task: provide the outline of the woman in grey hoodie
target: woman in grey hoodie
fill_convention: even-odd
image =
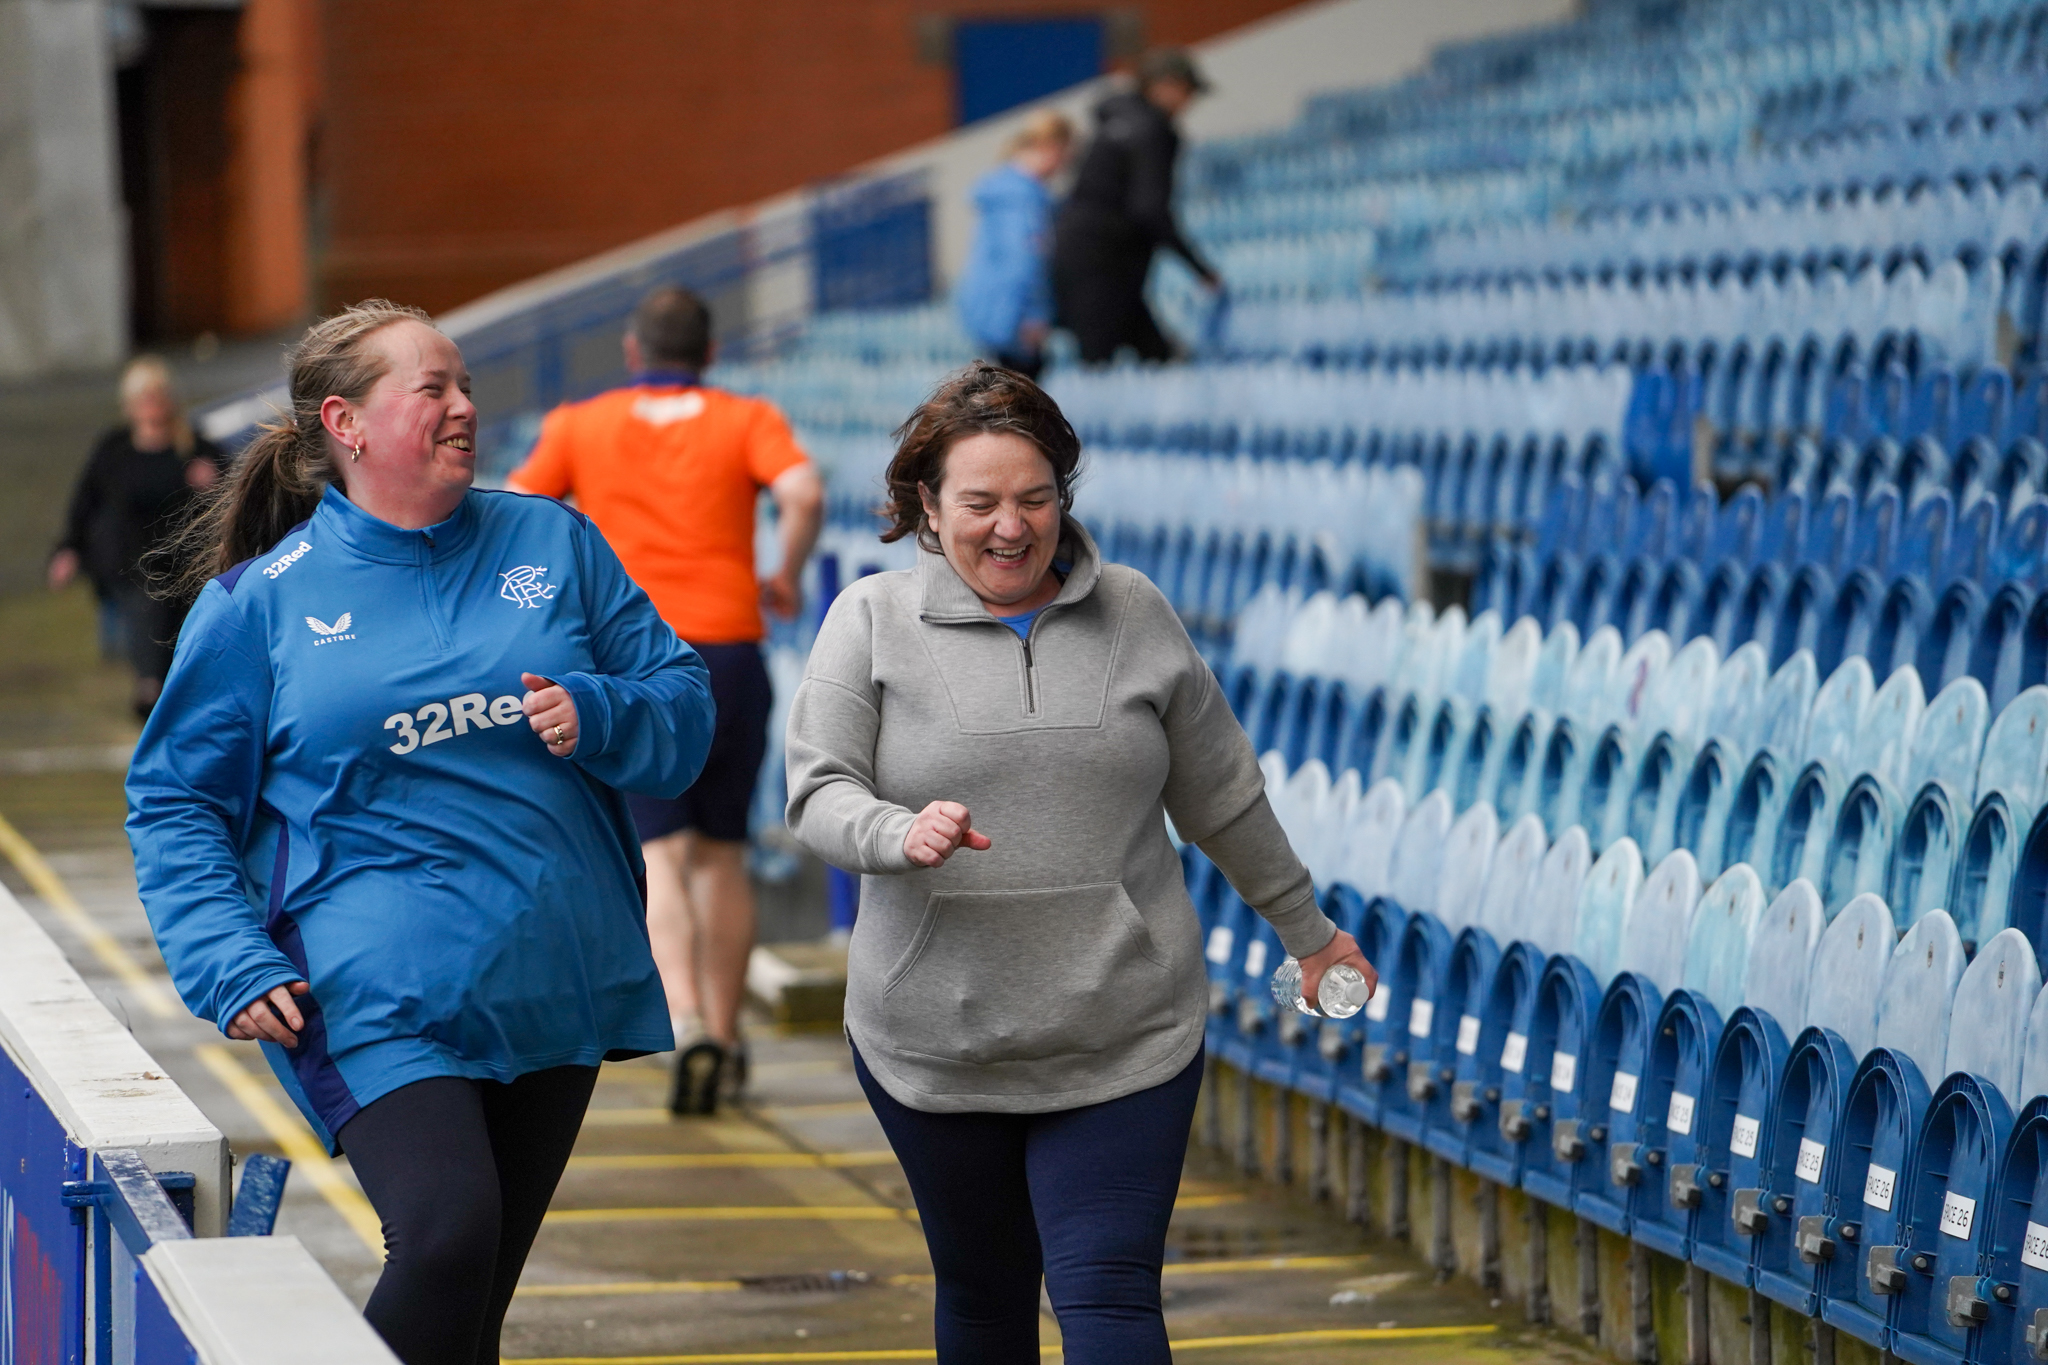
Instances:
[[[916,570],[867,576],[842,593],[825,618],[788,721],[789,828],[827,862],[864,875],[860,916],[850,944],[846,1019],[857,1071],[913,1190],[937,1274],[936,1339],[941,1362],[1037,1362],[1040,1276],[1060,1320],[1068,1365],[1168,1361],[1158,1282],[1200,1076],[1207,992],[1199,930],[1165,821],[1200,847],[1302,962],[1308,999],[1326,968],[1342,960],[1373,977],[1355,942],[1329,921],[1269,805],[1253,749],[1168,602],[1142,574],[1104,562],[1069,508],[1080,443],[1053,401],[1024,376],[979,362],[943,384],[900,430],[888,478],[894,523],[883,539],[915,535],[924,551]]]

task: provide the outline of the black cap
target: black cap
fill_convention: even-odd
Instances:
[[[1179,48],[1157,48],[1146,52],[1137,64],[1136,73],[1141,87],[1160,80],[1176,80],[1184,83],[1197,93],[1208,92],[1212,87],[1187,51]]]

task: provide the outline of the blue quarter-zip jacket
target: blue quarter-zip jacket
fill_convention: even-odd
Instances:
[[[1052,197],[1044,185],[1014,165],[1006,163],[985,174],[971,190],[978,220],[969,255],[955,290],[955,307],[965,332],[979,345],[1002,352],[1019,349],[1019,332],[1026,322],[1048,322],[1052,308],[1047,263],[1051,242]]]
[[[312,985],[297,1049],[263,1044],[273,1069],[328,1145],[360,1107],[410,1082],[438,1075],[507,1080],[530,1071],[665,1050],[674,1045],[645,927],[642,859],[621,791],[675,797],[697,777],[715,716],[704,663],[664,623],[589,520],[549,498],[472,490],[446,522],[410,532],[373,518],[329,488],[313,517],[270,550],[208,584],[185,623],[163,694],[144,731],[128,775],[129,829],[141,896],[177,988],[195,1014],[222,1026],[268,989],[303,978]],[[523,671],[558,681],[576,702],[580,739],[570,759],[551,756],[520,711]]]

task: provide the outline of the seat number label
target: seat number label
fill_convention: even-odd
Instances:
[[[1552,1090],[1559,1092],[1570,1092],[1574,1088],[1576,1077],[1576,1054],[1558,1051],[1553,1053],[1552,1064],[1549,1083]]]
[[[1971,1234],[1976,1201],[1951,1190],[1946,1192],[1939,1222],[1941,1231],[1945,1234],[1961,1240],[1968,1240]]]
[[[1731,1133],[1730,1148],[1734,1155],[1744,1158],[1755,1158],[1760,1132],[1760,1123],[1758,1119],[1738,1113],[1734,1119]]]
[[[1695,1097],[1674,1090],[1671,1096],[1666,1122],[1667,1131],[1682,1136],[1690,1136],[1694,1115]]]
[[[2039,1270],[2048,1271],[2048,1228],[2031,1221],[2027,1224],[2023,1240],[2021,1259],[2022,1265]]]
[[[1500,1065],[1504,1071],[1516,1074],[1522,1073],[1526,1059],[1528,1040],[1526,1035],[1510,1031],[1505,1040],[1500,1059]]]
[[[1798,1179],[1817,1186],[1820,1182],[1826,1151],[1825,1145],[1810,1138],[1801,1137],[1794,1173]]]
[[[1420,1038],[1429,1037],[1433,1024],[1433,1001],[1421,998],[1412,1001],[1408,1030],[1411,1036]]]
[[[1639,1078],[1635,1074],[1617,1070],[1613,1077],[1609,1101],[1610,1109],[1619,1112],[1632,1112],[1636,1100]]]
[[[1897,1172],[1873,1163],[1867,1168],[1866,1183],[1863,1198],[1865,1204],[1882,1212],[1892,1211]]]
[[[1263,939],[1255,939],[1247,948],[1245,963],[1245,974],[1251,977],[1259,977],[1264,975],[1267,955],[1267,945]]]
[[[1388,1017],[1391,1004],[1391,991],[1383,985],[1371,996],[1365,1010],[1366,1018],[1373,1022],[1384,1022]]]
[[[1219,965],[1227,965],[1234,945],[1234,934],[1230,926],[1218,925],[1213,928],[1209,936],[1205,955],[1209,962]]]
[[[1460,1055],[1471,1056],[1476,1054],[1482,1023],[1477,1015],[1465,1014],[1460,1017],[1456,1042],[1456,1050]]]

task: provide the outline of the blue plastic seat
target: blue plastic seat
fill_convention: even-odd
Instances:
[[[1991,937],[1977,952],[1958,985],[1945,1066],[1946,1073],[1967,1072],[1991,1083],[2012,1103],[2023,1103],[2022,1075],[2031,1012],[2041,992],[2042,976],[2033,945],[2018,929],[2008,928]]]
[[[1894,576],[1909,574],[1931,579],[1941,571],[1951,533],[1954,511],[1952,499],[1944,487],[1930,491],[1910,508],[1887,569]]]
[[[1511,822],[1530,815],[1542,827],[1543,821],[1537,810],[1536,784],[1553,724],[1552,717],[1545,711],[1530,709],[1494,747],[1497,751],[1491,791],[1484,794],[1494,805],[1498,814]]]
[[[1878,1045],[1877,1009],[1898,937],[1891,909],[1877,896],[1859,896],[1842,909],[1828,924],[1815,951],[1808,988],[1805,1024],[1824,1026],[1840,1036],[1858,1058]]]
[[[1660,811],[1656,846],[1663,850],[1686,848],[1693,853],[1703,878],[1718,876],[1723,869],[1723,844],[1730,808],[1743,773],[1734,750],[1716,737],[1699,748],[1688,771],[1683,776],[1670,803],[1668,820]]]
[[[1955,578],[1942,591],[1922,628],[1914,661],[1922,677],[1937,690],[1957,677],[1970,675],[1969,665],[1985,609],[1985,595],[1974,578]]]
[[[1655,986],[1660,996],[1682,985],[1689,965],[1689,935],[1703,889],[1696,863],[1689,852],[1679,848],[1660,861],[1643,880],[1626,915],[1617,963],[1620,972],[1638,974]]]
[[[1420,743],[1410,749],[1409,768],[1403,784],[1418,797],[1436,791],[1452,792],[1459,774],[1459,766],[1466,753],[1475,718],[1475,708],[1462,697],[1446,696],[1436,704]]]
[[[1594,860],[1584,829],[1573,825],[1557,837],[1539,865],[1536,882],[1516,937],[1531,943],[1552,955],[1571,952],[1577,937],[1578,909]]]
[[[1733,559],[1745,565],[1754,562],[1761,546],[1765,506],[1761,491],[1754,484],[1744,486],[1722,506],[1715,525],[1709,556],[1712,560]]]
[[[1739,596],[1725,646],[1730,651],[1744,643],[1755,641],[1774,649],[1779,637],[1778,618],[1787,588],[1787,578],[1783,565],[1767,561],[1757,565],[1752,571]]]
[[[1937,573],[1944,578],[1966,577],[1989,588],[1996,586],[1987,581],[2000,540],[2002,528],[2002,513],[1999,501],[1988,494],[1981,494],[1974,501],[1962,504]]]
[[[1674,560],[1665,565],[1652,591],[1644,615],[1644,628],[1663,630],[1671,639],[1687,639],[1706,631],[1700,605],[1704,586],[1698,565],[1689,558]]]
[[[1810,883],[1796,880],[1767,905],[1761,904],[1762,888],[1753,871],[1743,867],[1724,874],[1723,881],[1741,871],[1748,874],[1744,884],[1722,894],[1747,900],[1746,886],[1753,883],[1758,904],[1753,925],[1748,931],[1747,956],[1741,969],[1738,992],[1731,995],[1722,968],[1738,913],[1731,911],[1721,937],[1702,949],[1713,969],[1701,975],[1694,972],[1691,948],[1688,952],[1687,984],[1718,1002],[1741,1003],[1769,1017],[1795,1034],[1806,1019],[1811,973],[1818,947],[1828,922],[1818,894]],[[1700,933],[1696,917],[1695,936]]]
[[[2011,377],[2002,369],[1994,366],[1980,369],[1965,386],[1958,407],[1957,434],[1962,440],[1981,435],[1996,443],[2003,440],[2011,397]]]
[[[1576,910],[1570,950],[1603,986],[1621,969],[1622,952],[1630,915],[1645,876],[1639,851],[1633,841],[1623,838],[1610,845],[1585,875]]]
[[[1759,723],[1755,738],[1756,746],[1777,751],[1786,763],[1795,763],[1807,753],[1809,724],[1819,687],[1815,658],[1801,650],[1776,669],[1764,687]]]
[[[2011,898],[2035,814],[2032,807],[1994,787],[1983,784],[1980,777],[1980,796],[1957,857],[1949,894],[1949,910],[1965,940],[1973,945],[1988,939],[2010,922]]]
[[[1885,584],[1869,568],[1857,568],[1843,574],[1816,634],[1813,650],[1817,666],[1830,675],[1845,657],[1869,654],[1870,640],[1885,594]]]
[[[1530,683],[1528,705],[1555,713],[1564,705],[1566,680],[1570,675],[1579,651],[1580,637],[1576,627],[1567,622],[1550,629],[1543,639]]]
[[[1539,871],[1550,845],[1540,820],[1532,815],[1523,815],[1502,832],[1494,846],[1490,863],[1479,895],[1474,922],[1504,945],[1524,937],[1529,919]]]
[[[1527,1127],[1526,1068],[1538,986],[1546,966],[1546,956],[1531,942],[1515,942],[1501,953],[1493,981],[1486,990],[1474,1052],[1460,1060],[1453,1096],[1454,1111],[1464,1108],[1469,1137],[1466,1160],[1473,1172],[1508,1187],[1519,1186],[1525,1142],[1508,1136]],[[1462,1053],[1466,1027],[1461,1019],[1459,1041]]]
[[[1489,1069],[1480,1052],[1489,994],[1497,982],[1502,953],[1493,936],[1478,926],[1469,926],[1456,935],[1439,1008],[1446,1012],[1445,1027],[1436,1031],[1437,1051],[1426,1063],[1420,1057],[1410,1069],[1410,1099],[1423,1108],[1423,1145],[1434,1153],[1460,1165],[1467,1165],[1476,1130],[1493,1116],[1481,1089],[1481,1078]]]
[[[1773,1103],[1773,1122],[1765,1140],[1774,1157],[1764,1186],[1781,1195],[1758,1207],[1764,1225],[1755,1238],[1754,1287],[1767,1298],[1811,1318],[1819,1315],[1821,1278],[1833,1259],[1853,1257],[1857,1243],[1844,1237],[1841,1224],[1855,1218],[1838,1216],[1842,1202],[1831,1190],[1834,1165],[1856,1157],[1834,1142],[1858,1058],[1840,1036],[1827,1028],[1811,1027],[1797,1034],[1783,1067]]]
[[[1830,1149],[1834,1158],[1822,1181],[1839,1214],[1822,1232],[1833,1232],[1838,1251],[1818,1267],[1821,1321],[1873,1347],[1889,1347],[1891,1317],[1896,1288],[1890,1273],[1897,1260],[1895,1252],[1885,1251],[1878,1280],[1871,1275],[1873,1250],[1894,1247],[1906,1218],[1906,1177],[1930,1101],[1930,1089],[1918,1066],[1904,1054],[1885,1046],[1867,1051],[1850,1080]],[[1856,1235],[1848,1238],[1841,1224],[1852,1224]]]
[[[1767,644],[1772,665],[1780,664],[1797,649],[1817,650],[1826,624],[1840,594],[1829,571],[1809,563],[1799,568],[1787,584],[1780,599]]]
[[[1918,576],[1904,575],[1893,579],[1887,586],[1873,621],[1865,653],[1873,670],[1887,676],[1898,667],[1919,664],[1922,646],[1922,633],[1935,613],[1935,601],[1925,581]]]
[[[1359,799],[1343,826],[1336,879],[1339,884],[1350,886],[1357,895],[1368,900],[1388,894],[1391,885],[1390,874],[1393,852],[1408,813],[1407,797],[1398,782],[1388,779],[1372,785]]]
[[[1624,574],[1620,561],[1610,554],[1589,553],[1585,558],[1566,610],[1569,617],[1587,637],[1601,627],[1617,625],[1612,618],[1615,593]]]
[[[1571,1206],[1579,1216],[1618,1234],[1631,1234],[1629,1189],[1642,1181],[1640,1131],[1646,1095],[1643,1083],[1649,1070],[1651,1044],[1664,995],[1647,976],[1623,970],[1608,985],[1595,1016],[1590,1044],[1581,1056],[1580,1107],[1577,1119],[1554,1119],[1552,1139],[1572,1135],[1583,1147],[1583,1173]]]
[[[1791,775],[1771,748],[1759,748],[1742,772],[1729,799],[1719,852],[1719,865],[1724,868],[1740,863],[1750,864],[1764,879],[1774,857],[1785,805],[1790,793]]]
[[[2040,582],[2044,563],[2048,558],[2048,499],[2035,492],[2027,492],[2016,496],[1998,545],[1991,557],[1986,586],[2015,582],[2032,585]]]
[[[1740,561],[1731,558],[1720,561],[1702,583],[1690,626],[1691,634],[1710,636],[1724,655],[1748,641],[1739,635],[1739,626],[1750,581],[1750,570]]]
[[[1985,1224],[2000,1161],[2012,1129],[2012,1107],[1997,1088],[1972,1075],[1957,1072],[1941,1083],[1928,1104],[1905,1175],[1902,1216],[1904,1236],[1896,1245],[1895,1259],[1907,1267],[1892,1315],[1891,1352],[1915,1365],[1961,1365],[1975,1359],[1973,1314],[1980,1283]]]
[[[1525,588],[1526,594],[1519,606],[1519,615],[1532,616],[1547,633],[1560,623],[1571,620],[1571,608],[1580,573],[1580,561],[1574,552],[1560,551],[1545,558],[1538,577]]]
[[[1907,931],[1894,950],[1878,1000],[1876,1044],[1910,1058],[1923,1076],[1944,1076],[1950,1028],[1956,994],[1968,957],[1954,920],[1941,910],[1925,915]]]
[[[1988,1361],[2021,1362],[2038,1352],[2038,1344],[2048,1332],[2043,1306],[2048,1304],[2048,1269],[2044,1269],[2039,1227],[2048,1226],[2048,1136],[2048,1098],[2035,1098],[2022,1109],[2001,1158],[1998,1181],[1985,1216],[1990,1222],[1985,1231],[1986,1275],[1992,1282],[2016,1287],[2009,1301],[1993,1296],[1986,1305],[1988,1319],[1979,1330],[1980,1358]],[[2040,1089],[2026,1092],[2040,1097]]]
[[[1745,1002],[1745,982],[1752,962],[1754,942],[1765,907],[1764,893],[1755,872],[1746,865],[1736,865],[1720,875],[1698,900],[1677,959],[1682,964],[1676,981],[1711,1002],[1718,1013],[1729,1014]]]
[[[1591,1045],[1595,1014],[1604,993],[1586,966],[1573,955],[1553,955],[1540,978],[1517,1093],[1504,1099],[1501,1126],[1505,1135],[1522,1146],[1522,1187],[1532,1196],[1554,1207],[1573,1208],[1577,1192],[1605,1173],[1591,1170],[1582,1131],[1586,1115],[1598,1112],[1595,1103],[1587,1100],[1584,1058]]]
[[[1700,742],[1710,737],[1717,738],[1745,753],[1757,743],[1765,683],[1771,671],[1763,648],[1751,642],[1722,659],[1716,671],[1706,708]]]
[[[2023,583],[2007,582],[1993,592],[1980,616],[1967,663],[1967,674],[1982,684],[1994,708],[2000,708],[2022,689],[2023,647],[2027,617],[2033,605],[2034,591]]]
[[[1802,557],[1807,530],[1807,498],[1799,491],[1784,491],[1772,502],[1765,515],[1756,553],[1758,562],[1772,562],[1787,566],[1796,565]]]
[[[1392,970],[1386,973],[1380,989],[1388,991],[1391,1029],[1382,1042],[1367,1038],[1365,1072],[1385,1071],[1378,1124],[1389,1134],[1420,1144],[1436,1090],[1437,1058],[1456,1033],[1456,1008],[1445,999],[1454,938],[1432,913],[1412,913],[1395,949]]]
[[[1868,568],[1887,579],[1901,530],[1901,505],[1896,487],[1887,482],[1873,491],[1858,491],[1863,500],[1857,516],[1855,537],[1845,562],[1848,566]]]
[[[1867,770],[1855,779],[1839,801],[1827,849],[1821,893],[1829,911],[1837,911],[1858,894],[1886,894],[1894,861],[1895,837],[1902,821],[1902,804],[1895,787]]]
[[[1909,668],[1896,669],[1871,697],[1854,732],[1842,766],[1847,774],[1869,773],[1885,781],[1895,792],[1907,788],[1911,777],[1913,748],[1924,720],[1927,707],[1919,673]]]
[[[1858,509],[1854,495],[1846,489],[1828,490],[1809,520],[1800,556],[1803,561],[1837,574],[1852,566],[1844,563],[1855,538]]]
[[[1774,896],[1793,880],[1803,877],[1824,888],[1827,869],[1827,856],[1839,808],[1847,786],[1839,768],[1826,760],[1816,759],[1804,765],[1791,780],[1779,816],[1769,859],[1758,866],[1768,894]]]
[[[1664,563],[1645,555],[1638,555],[1628,562],[1614,588],[1608,611],[1609,620],[1627,641],[1633,641],[1649,628],[1658,585],[1664,571]]]
[[[1452,824],[1444,840],[1435,914],[1453,936],[1478,922],[1482,897],[1500,834],[1498,818],[1491,804],[1482,801],[1463,811]]]
[[[1854,761],[1856,747],[1876,688],[1872,666],[1867,660],[1853,657],[1844,661],[1813,696],[1803,757],[1825,761],[1846,770]]]
[[[1556,830],[1575,825],[1580,804],[1580,792],[1595,742],[1586,737],[1569,715],[1559,715],[1552,723],[1543,739],[1543,746],[1534,771],[1527,780],[1531,807],[1548,829]]]

